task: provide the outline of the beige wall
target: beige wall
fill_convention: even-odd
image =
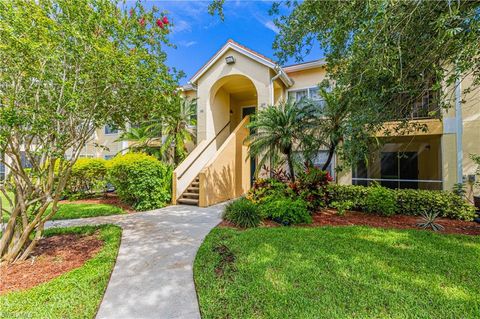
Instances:
[[[295,82],[293,86],[288,89],[290,90],[294,90],[317,86],[318,84],[326,78],[326,67],[316,67],[318,68],[309,69],[295,72],[287,73]]]
[[[198,137],[199,141],[215,137],[215,123],[214,112],[220,112],[220,115],[215,115],[216,119],[229,117],[229,109],[221,108],[216,108],[214,97],[219,89],[236,75],[246,77],[251,80],[255,88],[257,95],[257,105],[261,108],[269,104],[270,96],[270,69],[267,67],[235,51],[230,49],[221,56],[198,80],[197,86],[198,106]],[[225,63],[225,57],[231,55],[236,59],[236,63],[229,65]]]

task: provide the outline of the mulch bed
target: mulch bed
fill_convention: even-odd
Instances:
[[[59,202],[61,203],[65,203],[92,204],[106,204],[114,206],[121,208],[128,213],[132,213],[136,212],[132,207],[125,203],[120,200],[118,196],[114,193],[106,193],[106,194],[100,197],[93,198],[87,199],[81,199],[72,201],[66,200]]]
[[[354,211],[348,211],[342,216],[337,215],[336,210],[332,209],[325,209],[313,215],[313,224],[298,226],[302,227],[343,226],[351,226],[356,225],[383,228],[410,229],[422,229],[416,226],[419,216],[396,215],[388,217],[363,213]],[[436,222],[446,228],[438,233],[473,235],[480,235],[480,223],[457,220],[453,220],[444,218],[438,218]],[[262,223],[261,227],[279,227],[280,225],[272,221],[267,220]],[[231,223],[227,221],[222,221],[218,227],[229,227],[238,228]]]
[[[57,235],[41,239],[34,250],[33,254],[29,259],[9,265],[1,266],[0,295],[15,290],[22,290],[30,288],[51,280],[71,270],[82,266],[88,260],[101,250],[103,246],[103,241],[96,235],[84,236],[77,234],[67,234],[63,235]]]

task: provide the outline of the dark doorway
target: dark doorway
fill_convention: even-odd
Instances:
[[[250,157],[250,182],[251,186],[253,185],[255,178],[256,165],[256,161],[255,157]],[[256,107],[245,107],[243,108],[242,109],[242,119],[249,115],[255,114],[256,110]]]

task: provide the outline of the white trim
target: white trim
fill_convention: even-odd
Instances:
[[[220,57],[230,49],[234,50],[270,68],[274,69],[276,65],[272,62],[260,57],[245,49],[232,42],[228,42],[209,60],[210,61],[206,64],[191,78],[190,83],[195,83],[214,63],[218,61]]]
[[[288,73],[293,72],[309,69],[321,67],[326,65],[328,63],[323,59],[318,59],[320,60],[312,61],[308,62],[294,65],[288,66],[283,67],[284,71]]]
[[[440,180],[433,180],[413,179],[392,179],[372,178],[358,178],[352,177],[352,181],[384,181],[403,182],[424,182],[437,183],[441,183],[444,181]]]
[[[245,105],[240,107],[241,114],[240,115],[242,121],[243,119],[243,109],[248,108],[255,108],[255,114],[258,110],[258,106],[256,105]]]
[[[457,183],[463,183],[463,123],[461,101],[461,83],[458,79],[456,82],[455,99],[455,107],[456,129],[456,146],[457,168],[456,166],[457,174]]]

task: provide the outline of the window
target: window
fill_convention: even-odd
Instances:
[[[105,126],[105,134],[116,134],[118,133],[118,129],[113,127],[114,126],[106,125]]]
[[[114,157],[116,155],[104,155],[104,159],[107,160],[108,160]]]
[[[23,168],[32,168],[32,164],[31,163],[27,157],[26,153],[25,151],[21,151],[20,154],[21,164]]]
[[[307,98],[313,101],[320,107],[322,107],[324,103],[324,101],[320,95],[319,94],[319,88],[317,87],[312,87],[308,88],[305,88],[305,89],[289,91],[288,96],[289,100],[300,101],[303,99]]]

